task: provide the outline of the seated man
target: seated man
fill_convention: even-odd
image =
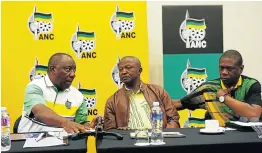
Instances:
[[[87,117],[87,110],[86,103],[82,94],[75,88],[71,85],[75,77],[76,65],[74,61],[70,55],[63,53],[57,53],[52,55],[48,63],[48,71],[46,76],[38,79],[34,80],[27,85],[24,100],[24,104],[22,116],[18,129],[18,133],[27,132],[52,131],[61,131],[65,130],[66,132],[73,133],[84,132],[91,127],[94,127],[95,119],[90,126]]]
[[[187,96],[183,97],[180,101],[176,101],[176,106],[178,109],[183,108],[187,108],[193,110],[198,108],[202,108],[207,110],[206,119],[212,118],[220,121],[220,125],[224,126],[227,121],[234,120],[238,120],[242,118],[251,121],[258,121],[261,116],[262,111],[261,88],[261,84],[256,80],[247,76],[241,75],[244,67],[242,57],[238,51],[234,50],[229,50],[224,52],[219,61],[219,66],[220,78],[210,81],[204,83]]]
[[[167,92],[161,87],[156,85],[143,83],[140,79],[140,75],[142,71],[141,63],[136,57],[130,56],[126,56],[119,61],[118,67],[121,81],[124,83],[123,87],[117,91],[108,99],[105,107],[104,118],[104,127],[106,130],[114,128],[123,129],[151,128],[150,115],[151,109],[154,101],[158,101],[161,108],[163,112],[163,128],[179,128],[179,115],[170,98]]]

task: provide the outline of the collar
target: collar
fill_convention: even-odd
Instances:
[[[53,87],[56,91],[57,89],[54,85],[50,79],[48,75],[47,74],[44,78],[45,82],[47,87]],[[70,86],[70,87],[64,90],[64,91],[68,91],[66,92],[70,91],[70,90],[72,86]]]
[[[235,88],[237,88],[242,85],[243,79],[242,81],[242,76],[240,76],[236,85],[235,84]],[[220,80],[222,89],[227,89],[222,80]]]
[[[140,80],[139,90],[134,94],[137,94],[141,92],[142,86],[143,84]],[[133,92],[132,93],[134,92],[130,89],[125,86],[127,85],[124,85],[125,90],[129,92]]]

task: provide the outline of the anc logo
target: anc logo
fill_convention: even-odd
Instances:
[[[198,87],[204,82],[206,81],[207,77],[206,68],[197,68],[191,67],[189,59],[188,59],[187,63],[186,68],[183,72],[181,76],[181,84],[182,88],[187,92],[188,95],[190,93]],[[188,110],[188,119],[186,120],[184,124],[184,128],[193,127],[204,127],[205,123],[204,125],[205,118],[193,117],[191,113],[192,113],[191,110]]]
[[[96,105],[96,97],[97,97],[96,93],[96,89],[87,89],[81,88],[80,81],[78,84],[78,90],[83,94],[85,102],[87,103],[87,108],[89,109],[88,111],[88,115],[97,115],[97,109],[93,109]]]
[[[117,4],[116,11],[112,16],[110,22],[110,24],[111,28],[116,35],[117,39],[124,38],[134,38],[136,37],[136,33],[134,32],[133,31],[135,27],[135,17],[134,12],[129,12],[119,11],[119,8]]]
[[[35,67],[34,65],[29,74],[30,80],[31,81],[35,79],[37,79],[45,76],[47,73],[48,66],[38,64],[38,60],[36,56]]]
[[[80,31],[79,29],[79,25],[77,25],[77,27],[76,31],[73,35],[71,42],[71,46],[75,53],[76,53],[78,59],[79,58],[96,58],[96,52],[94,52],[96,45],[95,33],[93,32]]]
[[[120,60],[120,58],[118,55],[117,63],[113,68],[111,73],[112,79],[118,87],[118,89],[120,89],[122,82],[120,79],[118,67],[118,64]]]
[[[205,19],[198,19],[190,18],[189,15],[188,10],[187,10],[185,18],[185,20],[181,23],[179,31],[180,35],[181,38],[186,45],[186,48],[206,48],[207,44],[208,43],[204,40],[206,33],[205,29],[206,29]]]
[[[30,31],[33,35],[35,40],[53,40],[54,38],[54,34],[51,33],[53,28],[53,18],[52,13],[41,13],[36,11],[36,7],[34,7],[33,13],[31,15],[28,20],[28,26]]]
[[[182,74],[181,77],[181,85],[182,87],[187,93],[188,94],[198,87],[199,86],[204,82],[206,81],[207,77],[206,68],[195,68],[191,67],[189,59],[188,59],[186,68]]]

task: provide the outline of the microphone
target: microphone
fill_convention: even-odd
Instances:
[[[103,128],[102,117],[100,114],[96,119],[97,124],[95,129],[101,130],[101,132]]]
[[[97,123],[94,130],[89,130],[83,133],[80,133],[74,134],[70,136],[72,140],[76,140],[85,138],[89,136],[95,136],[96,138],[96,144],[100,144],[101,143],[104,136],[112,136],[116,138],[118,140],[123,140],[123,136],[120,134],[111,132],[107,132],[103,130],[103,123],[102,121],[103,119],[101,115],[98,115],[96,119],[96,123]]]

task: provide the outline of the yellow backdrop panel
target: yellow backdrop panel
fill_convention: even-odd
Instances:
[[[56,52],[64,52],[70,54],[76,62],[77,66],[76,78],[72,84],[77,88],[80,82],[81,89],[89,89],[96,92],[92,95],[93,101],[89,101],[90,113],[89,119],[91,120],[96,114],[103,114],[105,103],[108,97],[118,89],[118,85],[113,80],[112,75],[112,71],[117,62],[119,57],[130,55],[136,56],[141,60],[143,68],[142,80],[148,83],[148,49],[147,26],[146,2],[2,2],[2,106],[6,106],[11,116],[11,128],[13,128],[14,121],[21,115],[25,88],[30,80],[30,74],[34,76],[37,72],[45,73],[49,57]],[[88,152],[95,152],[94,147],[90,147]]]

